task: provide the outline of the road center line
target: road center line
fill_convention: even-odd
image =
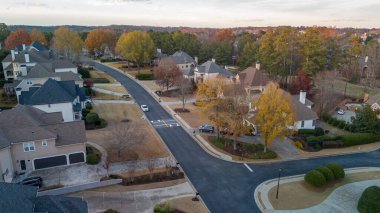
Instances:
[[[253,172],[253,170],[245,163],[244,162],[245,167],[251,172]]]

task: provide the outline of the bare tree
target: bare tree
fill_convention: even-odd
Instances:
[[[166,159],[165,162],[165,166],[166,176],[169,177],[171,173],[172,167],[170,160],[171,159]]]
[[[109,175],[110,162],[108,154],[107,157],[106,157],[104,162],[103,167],[106,171],[106,176],[108,179]]]
[[[314,79],[315,84],[317,88],[317,93],[315,97],[316,103],[316,105],[318,109],[318,113],[320,117],[327,113],[331,110],[338,104],[340,100],[339,96],[340,96],[336,91],[335,87],[336,83],[336,79],[338,78],[337,73],[332,71],[324,71],[326,72],[321,72],[316,75]]]
[[[166,88],[168,92],[169,88],[175,85],[180,76],[182,76],[182,72],[174,62],[171,58],[165,58],[160,61],[158,65],[155,69],[154,71],[154,75],[156,79],[156,83],[162,87],[162,88]]]
[[[134,164],[131,164],[128,169],[127,174],[129,179],[132,184],[134,181],[135,176],[136,168]]]
[[[194,88],[192,83],[190,79],[183,77],[182,75],[176,80],[176,84],[175,84],[178,88],[178,92],[180,96],[182,103],[182,111],[186,110],[185,109],[185,106],[187,99],[191,93],[192,93]]]
[[[140,133],[140,131],[137,131],[137,126],[135,122],[129,122],[125,123],[121,122],[121,123],[115,125],[111,127],[110,132],[110,136],[113,138],[117,141],[118,149],[118,156],[119,160],[121,158],[121,154],[124,150],[137,142],[142,141],[144,138],[144,134]]]
[[[153,180],[154,171],[156,166],[155,159],[149,159],[147,163],[147,167],[149,172],[150,180]]]

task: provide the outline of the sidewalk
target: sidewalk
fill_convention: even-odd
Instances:
[[[164,202],[164,201],[176,198],[190,196],[194,196],[195,194],[192,188],[188,182],[169,187],[155,189],[136,191],[128,192],[118,191],[108,192],[106,191],[102,192],[98,190],[94,191],[89,190],[68,195],[74,197],[79,197],[87,201],[88,207],[89,212],[99,212],[104,211],[108,209],[112,209],[117,210],[123,213],[151,213],[156,203]]]
[[[135,101],[133,100],[127,100],[129,101],[125,100],[93,100],[93,102],[95,105],[100,104],[135,104]]]
[[[348,184],[341,186],[336,189],[328,196],[326,200],[319,204],[315,206],[309,208],[296,210],[275,210],[269,200],[268,193],[272,188],[277,186],[277,179],[273,179],[264,182],[259,185],[255,190],[254,194],[254,198],[256,203],[262,212],[297,212],[301,213],[324,212],[348,212],[348,209],[353,210],[352,212],[356,212],[356,205],[362,191],[369,186],[374,185],[380,185],[380,180],[374,180],[362,181]],[[301,175],[285,177],[281,178],[280,185],[293,182],[302,181],[304,180],[304,174]],[[374,167],[362,168],[345,169],[346,174],[363,172],[376,171],[380,171],[380,168]],[[352,206],[352,205],[355,205],[354,210]]]

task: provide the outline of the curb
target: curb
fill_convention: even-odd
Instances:
[[[270,210],[270,211],[275,210],[269,200],[268,195],[269,190],[278,184],[277,183],[278,179],[277,178],[275,179],[271,179],[263,182],[259,184],[256,188],[254,192],[254,199],[257,205],[261,212],[264,212]],[[344,169],[347,175],[348,174],[357,173],[361,172],[380,171],[380,167],[354,167],[356,168],[352,168]],[[281,180],[280,185],[285,183],[289,183],[298,181],[303,180],[304,176],[304,174],[300,174],[302,175],[298,175],[282,177]]]

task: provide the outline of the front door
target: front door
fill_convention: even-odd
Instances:
[[[20,164],[21,170],[26,170],[26,164],[25,160],[20,160]]]

